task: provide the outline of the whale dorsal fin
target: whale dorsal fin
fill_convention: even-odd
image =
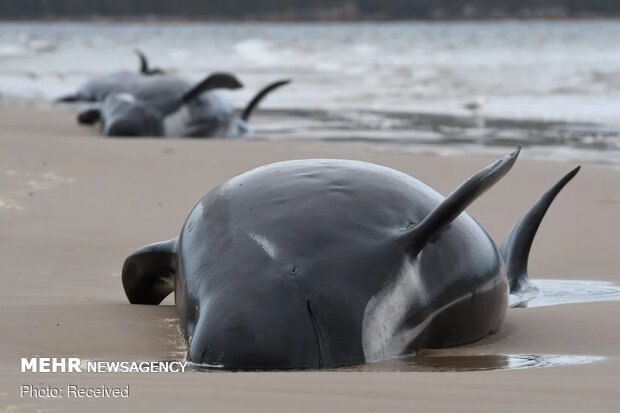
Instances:
[[[221,72],[223,73],[215,73],[209,76],[195,86],[181,97],[181,103],[187,103],[196,98],[201,94],[206,91],[220,88],[233,89],[241,88],[243,85],[233,74]]]
[[[157,68],[153,68],[149,67],[149,63],[147,58],[145,54],[141,50],[136,48],[133,52],[139,57],[140,63],[140,73],[146,75],[158,75],[165,74],[164,70]]]
[[[138,57],[140,61],[140,73],[144,74],[148,74],[149,72],[149,66],[148,61],[146,56],[141,50],[136,48],[135,50],[134,48],[134,52]]]
[[[181,108],[182,106],[191,102],[205,92],[210,90],[222,88],[229,89],[235,89],[240,88],[243,86],[239,80],[233,75],[228,73],[214,73],[203,80],[193,87],[179,98],[159,102],[158,109],[164,116],[175,112]]]
[[[274,82],[266,86],[257,93],[247,105],[242,114],[241,117],[242,120],[247,121],[251,115],[254,110],[263,99],[272,91],[282,86],[290,83],[290,80],[287,79]]]
[[[419,223],[413,227],[407,230],[405,235],[410,253],[415,257],[430,240],[455,219],[476,199],[503,177],[511,168],[518,157],[521,147],[519,146],[516,150],[483,169],[471,177],[454,191]]]
[[[125,259],[122,271],[122,282],[127,297],[132,304],[144,304],[157,305],[167,296],[174,291],[174,278],[176,270],[177,244],[178,237],[170,240],[151,244],[141,248]]]
[[[499,249],[505,264],[509,281],[511,293],[518,292],[525,289],[529,286],[527,271],[528,258],[535,235],[549,207],[558,194],[564,187],[567,183],[573,179],[580,169],[580,165],[562,178],[537,201],[534,205],[517,223],[502,244]]]

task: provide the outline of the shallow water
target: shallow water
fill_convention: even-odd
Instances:
[[[555,305],[590,302],[613,301],[620,301],[620,286],[604,281],[576,280],[563,280],[537,279],[532,281],[539,290],[539,294],[527,302],[527,307],[539,307]]]
[[[293,83],[268,97],[261,108],[287,108],[269,113],[275,121],[257,127],[270,138],[360,141],[379,150],[388,149],[445,154],[484,154],[521,143],[535,147],[525,155],[530,156],[620,164],[620,43],[608,40],[620,37],[620,20],[575,21],[427,22],[382,22],[299,24],[248,23],[0,23],[0,95],[49,99],[71,92],[86,79],[94,75],[122,69],[137,70],[138,62],[131,49],[142,48],[150,57],[152,65],[198,80],[215,69],[235,72],[247,87],[229,95],[239,107],[244,105],[260,86],[280,78],[293,78]],[[472,102],[479,105],[479,109],[465,107]]]
[[[478,355],[456,356],[415,356],[395,359],[382,362],[359,365],[337,369],[334,371],[379,372],[461,372],[495,370],[507,370],[548,367],[563,366],[591,363],[605,359],[603,357],[583,355],[556,355],[515,354],[511,355]]]
[[[510,355],[478,355],[456,356],[411,356],[392,359],[380,362],[370,363],[323,370],[321,371],[344,372],[460,372],[498,370],[507,370],[564,366],[592,363],[603,360],[605,357],[585,355],[554,355],[532,354],[514,354]],[[209,366],[193,364],[189,364],[187,370],[197,372],[226,372],[217,366]]]
[[[313,139],[328,142],[355,142],[377,151],[394,151],[443,156],[473,154],[495,157],[504,155],[508,147],[523,145],[528,147],[521,156],[542,160],[555,159],[580,163],[585,162],[620,165],[620,124],[601,125],[590,122],[546,121],[531,119],[492,118],[463,115],[437,114],[356,109],[342,110],[265,110],[261,124],[256,126],[257,134],[254,139],[282,140],[287,139]]]
[[[468,114],[464,104],[477,99],[483,101],[483,112],[501,116],[525,118],[563,118],[571,120],[619,120],[615,108],[620,100],[620,44],[608,40],[620,37],[620,20],[591,21],[388,22],[338,23],[105,23],[0,23],[0,86],[8,92],[34,95],[53,96],[94,74],[118,69],[137,69],[138,63],[132,52],[133,47],[144,48],[154,65],[198,79],[214,69],[235,71],[250,85],[272,80],[276,77],[293,77],[298,87],[281,91],[273,100],[287,101],[295,108],[353,107],[369,109],[403,109],[409,112]]]

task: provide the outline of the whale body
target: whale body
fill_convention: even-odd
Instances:
[[[518,157],[519,149],[477,173],[447,197],[407,174],[382,166],[358,161],[323,159],[287,161],[263,166],[237,176],[206,194],[190,212],[177,238],[145,246],[126,258],[122,272],[123,286],[130,303],[156,305],[173,291],[191,362],[233,369],[315,369],[378,361],[415,353],[422,348],[444,348],[472,342],[499,331],[505,317],[509,295],[534,288],[527,279],[527,260],[534,235],[552,200],[580,168],[576,168],[554,185],[516,225],[500,249],[485,231],[464,209],[508,172]]]

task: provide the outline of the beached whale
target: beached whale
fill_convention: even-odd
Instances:
[[[239,80],[231,80],[232,74],[227,78],[221,78],[216,82],[211,77],[190,89],[189,86],[167,83],[168,77],[159,77],[155,80],[138,82],[129,92],[111,94],[106,98],[100,108],[87,109],[78,115],[78,121],[83,124],[92,124],[101,120],[103,133],[107,136],[143,136],[156,137],[165,136],[188,137],[238,137],[251,133],[249,118],[253,111],[269,92],[290,82],[285,80],[269,84],[256,94],[239,116],[226,98],[210,90],[226,88],[231,89],[241,87]]]
[[[135,52],[138,56],[140,60],[140,66],[139,71],[133,71],[123,70],[96,76],[87,81],[74,93],[58,98],[57,102],[69,103],[76,102],[101,102],[109,95],[113,93],[120,93],[129,91],[132,86],[147,77],[155,75],[161,75],[165,73],[162,69],[150,67],[146,56],[140,49],[135,49]]]
[[[159,77],[155,80],[146,82],[142,81],[132,86],[131,92],[114,93],[106,97],[101,106],[84,110],[78,114],[78,122],[82,124],[92,124],[100,122],[104,136],[165,136],[167,131],[165,124],[166,117],[178,111],[185,105],[194,106],[196,101],[200,101],[203,93],[217,89],[236,89],[243,86],[234,75],[227,73],[216,73],[209,76],[191,88],[183,81],[178,83],[171,77]]]
[[[550,189],[517,224],[499,249],[484,229],[463,210],[507,173],[517,159],[519,149],[477,173],[446,197],[408,175],[389,168],[358,161],[323,159],[287,161],[263,166],[234,177],[205,195],[189,214],[177,238],[143,247],[125,259],[122,271],[123,286],[130,303],[158,305],[172,291],[188,347],[188,361],[232,369],[298,369],[332,367],[382,360],[413,353],[422,348],[441,348],[473,342],[499,330],[505,317],[509,292],[515,294],[531,287],[527,279],[527,262],[534,235],[552,200],[579,171],[574,169]]]
[[[261,102],[269,93],[282,86],[289,84],[291,80],[280,80],[269,84],[262,88],[248,103],[239,115],[228,101],[215,93],[202,95],[199,100],[194,100],[191,105],[187,105],[184,111],[179,111],[167,119],[168,136],[201,137],[241,137],[253,133],[249,121],[252,114]]]

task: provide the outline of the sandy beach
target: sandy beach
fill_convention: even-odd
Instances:
[[[161,307],[129,305],[121,287],[120,272],[124,258],[141,245],[176,236],[187,214],[201,196],[230,177],[257,166],[281,160],[308,158],[346,158],[373,162],[406,172],[446,194],[493,158],[460,156],[440,157],[369,151],[361,144],[293,142],[157,139],[106,139],[95,131],[77,126],[72,111],[3,104],[0,108],[0,255],[2,264],[0,296],[0,412],[164,411],[192,411],[215,412],[221,411],[288,412],[295,411],[384,412],[443,411],[482,412],[615,412],[619,411],[618,378],[620,374],[620,302],[599,302],[509,310],[502,332],[470,345],[447,350],[424,351],[428,355],[591,355],[605,358],[589,364],[543,368],[465,372],[336,372],[135,374],[37,374],[20,372],[20,357],[77,357],[96,360],[166,360],[179,357],[178,335],[175,326],[175,311],[170,298]],[[620,283],[617,259],[620,242],[620,168],[586,163],[575,180],[562,192],[544,220],[533,247],[529,268],[531,278],[598,280]],[[499,243],[534,200],[576,164],[520,159],[510,173],[468,209]],[[47,399],[19,397],[21,384],[41,385],[130,386],[129,399]]]

